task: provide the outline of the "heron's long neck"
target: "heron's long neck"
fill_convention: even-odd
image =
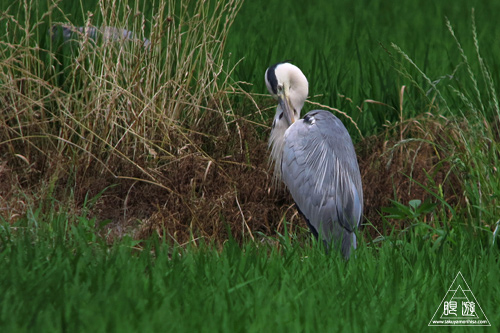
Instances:
[[[274,164],[274,176],[276,180],[281,178],[281,164],[284,145],[285,137],[285,133],[288,127],[288,125],[284,117],[280,117],[281,111],[279,107],[278,107],[271,132],[269,142],[269,146],[271,149],[271,158],[270,162]]]

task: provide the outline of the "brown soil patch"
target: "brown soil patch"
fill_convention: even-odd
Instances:
[[[306,226],[298,215],[288,194],[283,188],[275,188],[268,163],[267,136],[258,133],[254,125],[241,120],[228,132],[222,131],[216,122],[202,132],[208,135],[191,134],[188,142],[178,142],[178,149],[173,157],[137,157],[134,166],[117,157],[108,160],[108,166],[118,178],[104,172],[99,164],[91,161],[87,165],[79,167],[76,176],[64,171],[67,167],[65,159],[51,157],[47,154],[31,165],[6,151],[0,151],[2,158],[0,165],[0,193],[1,215],[10,222],[25,214],[29,205],[38,205],[48,191],[46,186],[54,186],[53,196],[77,214],[81,213],[86,199],[95,197],[104,190],[102,195],[90,209],[90,215],[97,217],[97,221],[110,220],[102,234],[111,240],[129,233],[140,240],[156,233],[167,241],[182,244],[198,239],[222,245],[228,238],[228,230],[238,240],[284,232],[283,218],[289,222],[288,231],[304,234]],[[445,199],[452,204],[460,200],[455,193],[460,193],[458,180],[450,171],[451,167],[444,154],[435,144],[444,144],[443,138],[438,135],[445,127],[438,122],[425,117],[389,129],[380,135],[365,139],[356,146],[363,180],[365,207],[365,219],[374,226],[367,227],[371,237],[377,237],[382,230],[381,208],[390,205],[391,198],[406,204],[412,199],[426,200],[430,194],[415,182],[431,188],[441,185]],[[155,177],[153,181],[144,175],[139,166]],[[50,185],[54,172],[58,169],[57,181]],[[73,193],[73,200],[67,201],[70,188]],[[405,227],[397,221],[392,221],[398,228]],[[405,138],[420,138],[428,141],[410,140]]]
[[[367,228],[372,238],[379,236],[383,229],[384,220],[390,223],[386,227],[400,229],[408,227],[411,221],[388,220],[383,218],[382,208],[391,206],[391,200],[397,201],[407,206],[411,200],[418,199],[422,201],[429,200],[435,203],[439,201],[430,192],[437,193],[441,190],[444,201],[453,207],[463,200],[461,194],[461,184],[451,162],[448,157],[454,154],[448,151],[450,147],[447,136],[453,133],[453,127],[447,127],[446,123],[441,123],[426,115],[418,119],[410,120],[403,124],[392,127],[379,135],[367,138],[358,145],[358,158],[362,175],[364,191],[364,205],[365,225],[373,224]],[[429,223],[433,223],[433,216],[426,216],[425,221]]]

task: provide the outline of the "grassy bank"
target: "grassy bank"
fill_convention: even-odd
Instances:
[[[355,140],[365,188],[365,214],[372,236],[379,234],[384,222],[382,207],[393,206],[391,199],[407,207],[410,200],[430,201],[438,206],[421,217],[435,229],[466,221],[480,229],[492,230],[498,218],[498,157],[498,64],[494,56],[498,44],[491,42],[495,29],[488,20],[496,5],[478,3],[474,11],[469,6],[449,6],[445,1],[420,5],[404,2],[389,6],[388,1],[378,0],[367,5],[342,1],[324,3],[320,11],[301,3],[267,4],[257,2],[191,2],[161,1],[157,3],[126,2],[85,4],[16,2],[3,5],[0,86],[2,103],[0,145],[5,182],[2,198],[4,217],[11,222],[24,215],[29,207],[54,198],[71,207],[77,215],[89,197],[99,196],[92,213],[99,219],[112,221],[113,238],[131,234],[141,239],[166,228],[169,240],[183,243],[197,236],[223,243],[228,236],[224,224],[229,223],[238,240],[253,239],[253,233],[283,232],[285,217],[293,229],[301,224],[285,191],[274,191],[267,161],[266,142],[275,102],[261,94],[264,90],[262,74],[269,64],[291,57],[311,81],[311,96],[305,110],[320,107],[329,108],[343,120]],[[93,36],[87,32],[109,28],[126,29],[128,37],[111,39],[104,34]],[[398,228],[408,228],[408,219],[403,216],[403,223],[391,222]],[[69,26],[70,38],[63,36]]]
[[[499,3],[475,1],[372,1],[368,4],[341,0],[321,3],[248,1],[181,1],[136,2],[123,0],[111,3],[100,1],[80,3],[23,1],[0,4],[0,51],[0,329],[8,331],[214,331],[387,331],[392,330],[423,331],[457,273],[461,271],[493,327],[485,330],[499,330],[499,254],[500,178],[498,174],[500,151],[498,86],[500,82],[496,19]],[[346,124],[355,141],[365,192],[364,224],[356,257],[347,264],[335,255],[328,256],[313,244],[285,189],[275,189],[267,162],[267,140],[275,103],[265,92],[263,73],[270,64],[290,58],[309,78],[311,90],[306,109],[329,108]],[[109,27],[133,32],[130,38],[91,37],[88,33]],[[72,26],[71,38],[65,39],[63,31]]]

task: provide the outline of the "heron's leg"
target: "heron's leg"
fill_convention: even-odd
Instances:
[[[319,235],[319,234],[315,227],[311,224],[310,223],[309,221],[301,211],[297,204],[295,204],[296,207],[299,213],[303,218],[306,222],[311,232],[314,236],[317,240]]]
[[[349,258],[351,253],[352,247],[356,248],[356,237],[354,233],[347,230],[344,230],[341,242],[342,242],[341,251],[347,261]]]

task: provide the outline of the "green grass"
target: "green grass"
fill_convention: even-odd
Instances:
[[[325,255],[321,249],[309,243],[301,246],[285,240],[279,246],[261,245],[250,243],[241,247],[230,239],[220,252],[208,245],[198,247],[172,248],[154,238],[139,244],[126,238],[110,247],[99,240],[89,241],[93,234],[67,224],[71,217],[53,211],[47,215],[32,213],[30,217],[13,226],[1,223],[0,242],[0,325],[4,332],[36,331],[41,332],[70,331],[100,332],[159,331],[179,332],[206,331],[285,332],[350,331],[354,332],[405,331],[421,331],[425,329],[457,273],[461,271],[492,326],[485,331],[497,331],[500,318],[499,249],[488,245],[490,240],[472,237],[467,229],[462,228],[456,242],[447,242],[441,249],[431,250],[428,242],[413,236],[403,242],[386,240],[380,247],[363,244],[347,264],[339,255]],[[442,329],[457,332],[467,328]]]
[[[0,124],[7,129],[0,134],[1,171],[12,170],[13,187],[0,193],[2,214],[13,205],[23,206],[27,215],[20,218],[14,208],[0,221],[0,330],[8,332],[29,331],[257,331],[424,331],[458,271],[461,271],[493,327],[482,330],[498,331],[500,323],[499,241],[493,234],[500,212],[498,93],[500,71],[497,16],[499,1],[361,1],[337,0],[314,4],[298,1],[245,1],[229,34],[228,30],[240,4],[217,8],[217,1],[189,2],[185,7],[174,1],[143,2],[123,1],[109,7],[88,0],[78,5],[63,1],[49,8],[49,2],[3,2],[0,30]],[[86,208],[102,198],[78,200],[76,193],[86,189],[88,176],[112,175],[117,184],[132,180],[122,201],[124,212],[140,181],[157,185],[175,196],[165,203],[168,209],[180,202],[191,208],[204,202],[204,178],[212,169],[224,174],[228,165],[242,162],[224,159],[228,156],[250,154],[256,140],[264,141],[274,112],[265,93],[263,74],[268,65],[290,58],[309,77],[311,100],[343,110],[355,120],[361,132],[340,115],[357,142],[370,135],[386,134],[390,153],[417,141],[431,146],[440,158],[431,170],[412,170],[426,174],[430,184],[425,188],[429,201],[396,202],[384,210],[393,225],[408,226],[397,231],[387,222],[373,245],[367,235],[348,264],[335,254],[327,255],[310,241],[303,242],[293,235],[267,239],[254,233],[258,241],[238,244],[230,238],[221,249],[212,243],[172,247],[155,236],[138,242],[127,235],[110,246],[106,241],[105,223],[91,217]],[[60,22],[127,27],[154,42],[150,51],[138,45],[129,49],[79,39],[72,49],[52,42],[46,33],[52,24]],[[192,179],[179,179],[193,185],[188,194],[167,176],[176,162],[187,158],[200,158],[203,169],[193,169]],[[450,204],[434,174],[445,162],[452,165],[449,172],[460,180],[457,204]],[[439,123],[442,133],[423,130],[423,138],[401,130],[410,122]],[[240,184],[231,184],[236,197],[216,198],[221,206],[234,206]],[[222,224],[241,225],[240,214],[224,216],[216,210]],[[198,237],[196,223],[204,222],[197,215],[189,220],[192,238]],[[218,151],[223,141],[235,141],[233,151]],[[240,133],[240,124],[266,130]],[[164,223],[171,223],[175,216],[166,214]],[[51,200],[60,200],[57,205],[46,207]],[[243,216],[252,206],[237,211]],[[422,186],[409,175],[414,187]],[[7,200],[15,192],[19,200]],[[465,328],[442,329],[456,332]],[[401,86],[407,87],[401,99]]]
[[[404,103],[405,119],[425,112],[430,100],[421,95],[421,89],[425,92],[432,87],[403,58],[391,45],[393,43],[405,51],[433,81],[440,79],[438,87],[446,90],[448,85],[459,85],[464,89],[466,74],[458,72],[453,78],[449,78],[462,61],[453,39],[446,28],[446,18],[452,23],[472,62],[475,58],[471,30],[471,9],[475,9],[478,25],[478,36],[484,58],[489,66],[497,86],[500,81],[500,64],[495,59],[500,47],[495,41],[498,29],[492,15],[500,10],[500,3],[493,1],[417,1],[405,0],[396,2],[388,0],[362,1],[336,0],[314,3],[295,1],[279,2],[245,1],[229,35],[226,53],[231,53],[232,59],[244,59],[235,71],[235,78],[252,83],[254,92],[266,92],[263,77],[264,69],[274,63],[290,58],[304,72],[310,83],[310,96],[320,95],[312,100],[341,109],[353,117],[364,136],[379,133],[387,121],[392,122],[398,120],[399,92],[402,85],[408,86]],[[397,109],[370,104],[361,104],[367,99],[380,101]],[[357,142],[359,138],[356,131],[349,121],[344,121]],[[463,105],[458,101],[452,104],[451,114],[456,114]],[[446,92],[446,98],[457,100],[454,94]],[[400,74],[408,70],[413,79]],[[352,103],[344,98],[340,94],[352,99]],[[355,106],[362,106],[362,114]],[[306,104],[307,109],[314,108]],[[275,112],[270,110],[269,116]]]

